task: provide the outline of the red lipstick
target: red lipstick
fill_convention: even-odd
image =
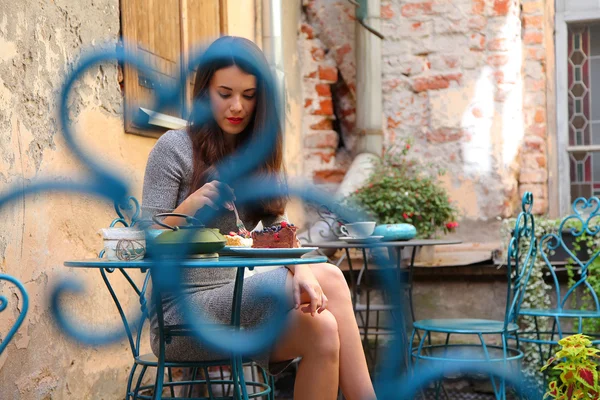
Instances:
[[[243,118],[235,117],[229,117],[231,118],[227,118],[227,119],[230,123],[235,125],[240,124],[243,120]]]

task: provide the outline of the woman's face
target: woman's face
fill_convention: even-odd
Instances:
[[[227,134],[236,135],[240,133],[247,127],[253,116],[256,104],[256,78],[253,74],[248,74],[235,65],[217,70],[212,76],[209,87],[209,94],[213,116],[219,127]]]

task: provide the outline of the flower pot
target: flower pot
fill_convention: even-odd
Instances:
[[[566,230],[562,232],[562,239],[565,246],[568,249],[581,261],[585,263],[589,258],[588,249],[585,243],[580,243],[581,250],[575,251],[574,247],[576,244],[577,237],[573,236],[570,231]],[[561,245],[555,250],[553,255],[540,243],[539,251],[545,253],[551,263],[562,264],[566,263],[570,258],[570,257],[566,250]],[[549,238],[549,244],[555,244],[553,239]],[[596,248],[591,250],[595,252]]]

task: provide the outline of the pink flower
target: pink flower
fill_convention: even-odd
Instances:
[[[406,150],[409,150],[411,146],[409,145],[411,144],[406,144]]]
[[[406,212],[404,213],[403,214],[404,219],[408,219],[409,217],[407,213]]]

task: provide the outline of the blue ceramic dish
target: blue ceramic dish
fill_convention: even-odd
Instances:
[[[417,232],[415,227],[413,225],[405,223],[400,223],[398,224],[392,224],[378,225],[375,229],[373,235],[383,236],[383,241],[409,240],[415,237]]]

